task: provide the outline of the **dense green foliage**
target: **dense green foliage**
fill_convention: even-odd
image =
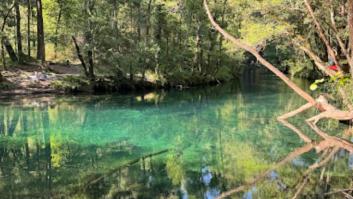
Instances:
[[[72,39],[72,35],[76,38],[83,57],[88,68],[90,58],[89,51],[93,52],[94,72],[98,74],[106,74],[118,76],[122,74],[130,79],[145,77],[162,84],[173,82],[182,84],[199,83],[204,81],[227,80],[239,74],[240,56],[235,56],[224,47],[219,36],[209,25],[200,0],[196,1],[151,1],[132,0],[128,1],[110,0],[99,1],[81,0],[43,0],[43,11],[46,48],[46,60],[64,62],[68,60],[72,63],[81,64],[77,58],[76,51]],[[21,19],[21,35],[29,35],[32,45],[30,52],[35,53],[36,31],[36,17],[35,1],[28,1],[33,6],[28,10],[27,1],[20,1]],[[10,9],[10,15],[6,22],[6,27],[3,32],[9,39],[13,47],[16,45],[15,31],[16,25],[16,14],[12,8],[12,0],[7,3],[1,5],[1,16]],[[29,20],[25,18],[30,11],[32,19],[29,33],[26,25]],[[24,50],[28,52],[28,45],[24,45]],[[219,11],[224,10],[227,5],[223,5]],[[223,12],[219,19],[227,13]]]
[[[76,37],[86,67],[85,71],[87,76],[92,71],[91,79],[95,73],[118,76],[122,75],[131,80],[147,76],[150,80],[163,84],[167,83],[184,84],[201,83],[206,81],[227,80],[239,74],[244,65],[248,65],[255,62],[251,57],[236,49],[223,40],[220,36],[210,25],[203,9],[202,0],[102,0],[98,1],[88,0],[5,0],[0,6],[0,20],[4,25],[1,33],[3,40],[11,44],[17,55],[20,62],[29,55],[34,55],[36,51],[38,60],[39,39],[38,30],[38,13],[37,2],[42,2],[43,8],[45,47],[46,60],[60,62],[81,64],[77,57],[76,51],[72,40],[72,36]],[[210,1],[215,18],[221,25],[239,37],[257,47],[270,62],[275,64],[283,71],[293,75],[309,78],[317,78],[320,74],[309,57],[305,56],[304,52],[293,46],[293,41],[297,41],[298,37],[304,38],[314,52],[321,57],[324,61],[328,61],[326,49],[319,37],[302,1],[278,0],[265,1],[255,0],[224,0],[222,1]],[[347,44],[349,37],[346,21],[347,9],[345,0],[333,2],[312,1],[316,14],[323,26],[332,45],[339,49],[335,32]],[[347,64],[347,60],[338,51],[341,63]],[[335,30],[331,22],[331,16],[330,11],[334,12]],[[3,44],[3,57],[10,57],[5,51]],[[17,4],[19,8],[17,13]]]

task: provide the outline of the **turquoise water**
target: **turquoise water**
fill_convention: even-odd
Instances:
[[[10,99],[2,99],[0,106],[0,198],[184,198],[214,198],[226,190],[246,183],[284,157],[294,149],[304,145],[295,134],[278,123],[276,117],[303,104],[303,101],[272,76],[260,71],[251,73],[238,82],[234,82],[226,85],[177,91],[162,91],[139,95],[63,96],[47,96],[32,98],[19,97]],[[269,177],[257,184],[248,188],[245,192],[234,195],[235,198],[287,198],[306,167],[317,160],[317,156],[313,151],[294,160],[279,170],[274,170]],[[326,168],[331,177],[330,188],[323,191],[315,189],[321,187],[320,183],[312,183],[313,190],[308,192],[314,197],[323,192],[328,192],[334,188],[345,188],[350,186],[352,173],[349,167],[353,160],[343,150],[331,166]],[[291,120],[301,127],[305,115]],[[309,86],[304,82],[299,82],[302,87]],[[318,178],[314,172],[312,179]]]

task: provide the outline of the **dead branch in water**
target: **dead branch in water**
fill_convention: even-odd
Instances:
[[[322,151],[332,147],[335,149],[321,162],[311,166],[307,172],[309,173],[327,163],[337,151],[341,148],[353,153],[353,143],[338,137],[332,136],[322,131],[316,124],[322,119],[332,119],[340,121],[344,120],[349,121],[353,120],[353,107],[342,89],[338,89],[344,102],[351,111],[343,111],[330,104],[326,98],[322,95],[319,98],[315,99],[309,94],[300,88],[278,69],[259,54],[256,49],[231,35],[221,27],[214,19],[208,6],[207,0],[204,0],[204,6],[208,17],[211,23],[217,31],[236,46],[254,55],[260,63],[272,72],[291,88],[295,92],[309,103],[295,110],[278,117],[278,120],[284,125],[295,132],[304,142],[309,143],[308,145],[304,146],[304,149],[309,146],[313,147],[312,140],[296,127],[288,122],[287,119],[295,116],[313,107],[319,110],[321,113],[304,121],[306,122],[312,130],[324,140],[314,147],[317,151]],[[314,16],[313,11],[307,0],[304,0],[310,15],[312,17],[321,40],[324,42],[330,55],[338,65],[338,62],[334,53],[319,23]],[[316,65],[328,76],[332,77],[337,75],[326,69],[325,65],[319,57],[306,47],[302,45],[301,48],[314,60]],[[272,170],[270,170],[257,177],[251,182],[247,184],[223,193],[219,198],[227,197],[235,193],[242,191],[249,186],[256,184],[256,182],[264,178]],[[288,159],[296,155],[295,151],[282,161],[275,165],[276,168],[286,163]],[[295,199],[300,193],[308,179],[305,178],[304,183],[299,188],[294,197]],[[303,147],[298,149],[303,150]]]

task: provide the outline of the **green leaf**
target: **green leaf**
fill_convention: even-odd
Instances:
[[[317,80],[316,79],[315,84],[323,83],[325,81],[324,77],[323,79]]]
[[[317,90],[318,86],[316,83],[313,83],[312,85],[311,83],[310,90],[314,91]]]

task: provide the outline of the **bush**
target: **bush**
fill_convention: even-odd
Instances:
[[[68,92],[78,92],[91,89],[90,88],[90,82],[87,78],[80,76],[66,76],[61,80],[57,80],[52,83],[52,87],[56,89],[61,90]]]

